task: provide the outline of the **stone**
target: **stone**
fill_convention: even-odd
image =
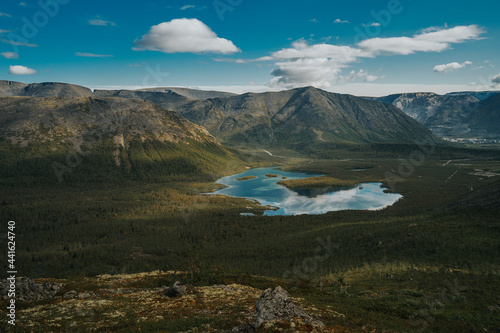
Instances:
[[[16,299],[22,302],[31,302],[40,300],[53,298],[63,287],[63,283],[52,282],[46,281],[40,284],[29,278],[21,277],[16,280]],[[8,286],[6,281],[0,281],[0,290],[3,295],[7,295]]]
[[[324,327],[324,324],[320,321],[315,319],[302,308],[294,303],[286,290],[279,286],[274,289],[270,288],[266,289],[260,296],[256,305],[257,315],[254,327],[258,328],[262,325],[269,322],[284,321],[290,321],[294,319],[303,319],[305,323],[317,326]]]
[[[187,289],[185,285],[182,285],[180,281],[176,281],[172,286],[168,288],[168,289],[165,293],[166,296],[171,297],[176,297],[186,293]]]
[[[66,292],[63,296],[63,298],[69,298],[71,299],[77,297],[78,293],[74,290],[73,290]]]

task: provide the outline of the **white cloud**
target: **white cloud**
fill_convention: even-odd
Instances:
[[[18,59],[19,57],[18,53],[14,52],[2,52],[4,53],[0,53],[0,55],[7,59]]]
[[[36,44],[27,43],[14,41],[12,40],[4,39],[0,39],[3,43],[19,46],[34,47],[38,47],[38,45]]]
[[[337,19],[333,22],[338,24],[341,23],[350,23],[348,22],[350,21],[346,20]]]
[[[276,63],[277,68],[272,71],[271,73],[274,77],[269,84],[272,87],[278,87],[291,88],[299,86],[306,86],[310,85],[325,89],[331,86],[331,82],[335,81],[338,78],[342,68],[336,63],[325,58],[303,58],[296,60]]]
[[[23,7],[26,7],[28,5],[24,2],[20,2],[19,5]]]
[[[315,23],[316,23],[320,22],[315,18],[314,18],[309,21]]]
[[[371,22],[373,23],[366,24],[362,24],[363,27],[380,27],[381,25],[380,23],[376,22]]]
[[[150,31],[139,40],[133,41],[136,46],[132,50],[149,50],[158,51],[166,53],[213,53],[230,54],[242,51],[229,40],[223,38],[219,38],[207,25],[197,19],[190,19],[185,18],[181,19],[175,19],[171,21],[162,23],[151,27]]]
[[[434,72],[445,73],[449,72],[450,71],[456,70],[464,68],[468,65],[472,65],[472,62],[468,61],[466,61],[463,63],[454,62],[446,64],[438,65],[433,68]]]
[[[10,32],[10,30],[8,30],[0,29],[0,34],[4,34],[5,33]]]
[[[36,70],[23,66],[15,65],[17,66],[10,66],[9,70],[9,74],[16,75],[29,75],[36,74],[37,72]]]
[[[181,7],[180,10],[185,10],[195,8],[195,5],[185,5]]]
[[[437,31],[426,32],[410,37],[376,38],[368,39],[363,41],[358,44],[359,47],[375,55],[384,53],[393,54],[408,55],[417,52],[441,52],[450,48],[452,43],[461,43],[470,40],[477,39],[485,31],[476,25],[460,26],[449,29],[444,29]]]
[[[77,52],[76,51],[75,56],[82,57],[93,57],[100,58],[111,57],[115,57],[112,55],[97,54],[91,53],[87,53]]]
[[[0,17],[2,16],[9,17],[13,17],[11,15],[3,12],[0,12]]]
[[[368,75],[365,77],[365,81],[368,82],[373,82],[381,78],[383,78],[383,76],[381,77],[373,75]]]
[[[99,26],[116,26],[116,23],[113,22],[100,19],[93,19],[88,21],[90,25]]]
[[[500,85],[500,73],[492,77],[491,82],[492,80],[493,85]]]
[[[309,45],[304,39],[292,43],[291,47],[273,53],[269,56],[259,58],[252,61],[275,61],[276,69],[270,73],[275,77],[270,81],[270,86],[281,85],[286,88],[307,85],[312,85],[322,88],[328,88],[334,84],[347,82],[360,78],[367,82],[372,82],[384,77],[369,74],[365,72],[352,72],[346,76],[342,76],[342,70],[349,67],[364,58],[373,58],[379,56],[395,54],[406,55],[412,54],[418,51],[423,52],[440,52],[450,48],[453,43],[459,43],[478,38],[484,31],[476,25],[472,25],[439,30],[435,28],[429,29],[412,37],[376,38],[365,40],[353,46],[346,46],[324,43]],[[453,65],[447,64],[444,69],[438,66],[436,70],[452,70]],[[470,61],[458,66],[470,65]]]

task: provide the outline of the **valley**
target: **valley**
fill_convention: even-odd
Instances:
[[[41,98],[18,92],[27,87],[10,83],[10,95],[0,98],[0,146],[1,220],[16,220],[18,271],[32,279],[65,284],[55,298],[19,303],[16,332],[30,331],[35,324],[42,331],[84,330],[113,331],[209,330],[223,332],[251,321],[257,296],[267,287],[283,286],[296,300],[326,325],[325,331],[363,332],[376,330],[389,332],[416,331],[443,332],[495,331],[500,325],[498,305],[500,288],[499,255],[500,149],[495,145],[475,149],[445,142],[396,107],[347,95],[335,94],[309,87],[274,93],[215,96],[192,91],[190,98],[171,91],[121,92],[100,92],[87,96],[63,84],[46,84]],[[366,192],[374,182],[381,195],[401,197],[379,210],[347,209],[311,214],[273,215],[267,204],[226,194],[221,180],[229,176],[236,186],[251,187],[252,182],[280,182],[279,188],[304,198],[321,198],[343,187]],[[178,279],[188,286],[188,294],[174,300],[155,294]],[[81,299],[65,299],[63,295],[74,290],[83,295]],[[223,305],[220,294],[231,301]],[[1,321],[0,330],[8,329]]]

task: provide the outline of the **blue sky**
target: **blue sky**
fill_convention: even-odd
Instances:
[[[451,91],[500,89],[500,3],[496,0],[458,1],[398,0],[306,1],[216,0],[148,1],[137,2],[80,0],[12,0],[0,5],[0,79],[27,82],[53,81],[74,83],[94,88],[138,88],[158,86],[180,86],[221,89],[238,92],[249,91],[278,90],[311,85],[331,91],[361,95],[380,95],[409,91],[431,91],[442,93]]]

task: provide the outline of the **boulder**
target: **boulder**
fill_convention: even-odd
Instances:
[[[168,288],[168,289],[165,293],[166,296],[171,297],[176,297],[186,293],[186,289],[187,290],[185,285],[182,285],[180,281],[176,281],[172,286]]]
[[[67,298],[71,299],[77,297],[78,295],[78,293],[74,290],[73,290],[66,292],[63,296],[63,298]]]
[[[316,326],[324,327],[324,324],[320,321],[315,319],[302,308],[294,303],[286,290],[285,290],[279,286],[274,289],[270,288],[266,289],[260,296],[256,305],[257,315],[254,327],[258,328],[262,325],[268,322],[285,321],[290,321],[294,319],[302,319],[304,323]]]

